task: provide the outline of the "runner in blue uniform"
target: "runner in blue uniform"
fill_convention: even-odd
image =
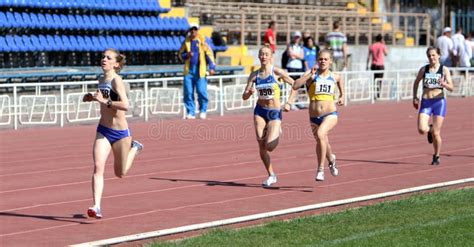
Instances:
[[[429,47],[426,52],[430,64],[421,67],[413,85],[413,105],[415,109],[419,108],[418,121],[418,130],[420,134],[427,134],[428,142],[433,144],[434,149],[434,153],[431,165],[440,165],[440,154],[442,141],[440,133],[447,110],[446,97],[444,89],[451,91],[453,91],[453,84],[449,70],[447,67],[440,64],[440,52],[439,48]],[[418,87],[421,80],[423,81],[423,90],[421,102],[417,95]],[[432,123],[430,126],[429,121],[432,115]]]
[[[282,84],[277,80],[280,78],[287,83],[292,85],[294,81],[284,70],[276,67],[272,64],[273,58],[272,51],[268,46],[264,46],[259,51],[259,58],[261,65],[260,69],[250,74],[245,90],[242,96],[243,100],[249,99],[256,90],[258,94],[258,100],[254,110],[254,122],[257,139],[259,146],[260,155],[269,176],[263,183],[263,186],[268,187],[277,182],[277,178],[274,172],[270,159],[269,151],[270,153],[277,147],[281,130],[281,126],[282,114],[280,98],[282,90]],[[283,110],[289,111],[296,97],[296,91],[292,90],[288,100],[284,105]],[[252,87],[255,83],[255,89]]]
[[[117,73],[123,68],[125,61],[125,56],[112,49],[108,49],[103,54],[101,61],[101,66],[104,74],[99,78],[98,90],[93,94],[89,93],[83,96],[83,101],[97,101],[100,105],[100,112],[101,116],[97,130],[93,148],[93,152],[94,170],[92,180],[93,199],[94,205],[88,209],[87,213],[89,217],[102,218],[101,199],[104,187],[104,172],[105,164],[111,150],[114,156],[114,167],[115,175],[120,178],[127,174],[132,165],[137,152],[143,148],[142,144],[132,139],[130,130],[124,113],[129,109],[129,102],[127,96],[125,84]]]

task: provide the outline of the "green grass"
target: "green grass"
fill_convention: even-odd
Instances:
[[[170,242],[158,242],[151,245],[155,247],[168,246],[283,246],[474,246],[474,188],[445,191],[427,194],[414,195],[406,199],[386,202],[366,207],[345,210],[341,212],[316,216],[305,217],[287,221],[275,221],[261,226],[239,229],[220,229],[212,230],[201,236]]]

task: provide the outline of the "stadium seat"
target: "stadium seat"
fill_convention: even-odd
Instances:
[[[0,36],[0,52],[9,52],[9,47],[7,45],[6,40],[4,36]]]

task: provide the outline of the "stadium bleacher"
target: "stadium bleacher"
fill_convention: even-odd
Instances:
[[[119,50],[127,56],[127,65],[174,65],[180,63],[177,58],[177,52],[190,26],[186,17],[163,17],[159,14],[170,12],[170,8],[162,8],[157,0],[106,0],[102,1],[84,0],[46,0],[42,1],[28,0],[0,0],[0,68],[21,68],[59,66],[97,66],[100,61],[101,52],[109,47]],[[207,40],[215,51],[224,51],[227,46],[214,46],[211,39]]]

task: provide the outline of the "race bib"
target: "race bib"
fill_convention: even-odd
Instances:
[[[109,99],[110,97],[110,89],[107,85],[99,84],[99,86],[98,87],[102,94],[104,98],[105,99]]]
[[[425,77],[423,83],[424,87],[427,88],[440,88],[442,87],[440,83],[441,74],[437,73],[425,73]]]
[[[333,81],[331,80],[323,79],[319,79],[316,81],[315,90],[315,94],[334,94],[335,89],[335,85]]]
[[[272,87],[260,87],[262,88],[257,88],[258,96],[259,99],[265,99],[263,100],[273,99],[275,95],[275,92]]]

